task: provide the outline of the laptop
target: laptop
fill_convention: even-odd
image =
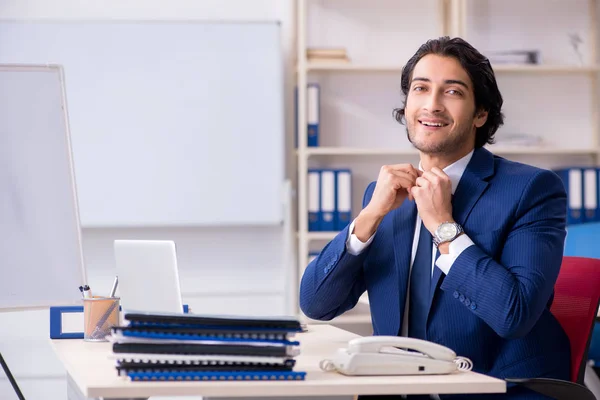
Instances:
[[[160,312],[183,313],[183,308],[176,254],[176,247],[174,241],[154,240],[114,240],[114,249],[122,311]]]

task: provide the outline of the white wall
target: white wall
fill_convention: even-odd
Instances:
[[[287,273],[296,269],[291,265],[283,265],[283,227],[265,228],[159,229],[85,229],[83,234],[86,265],[90,285],[98,291],[109,291],[114,275],[114,263],[111,242],[116,238],[169,239],[177,243],[182,290],[185,303],[190,304],[195,312],[259,314],[285,314],[292,303],[287,286]],[[286,66],[290,67],[292,62],[294,34],[293,0],[106,0],[102,1],[78,0],[3,0],[0,4],[0,19],[57,19],[79,20],[102,19],[153,20],[215,20],[238,21],[281,20]],[[0,313],[0,349],[27,399],[61,400],[67,398],[64,371],[48,345],[49,326],[47,310],[10,313]],[[15,398],[6,378],[0,372],[0,399]],[[293,115],[290,104],[286,104],[287,131],[292,133]],[[289,84],[285,98],[291,99],[293,68],[285,68]],[[288,176],[292,175],[291,160],[288,160]]]

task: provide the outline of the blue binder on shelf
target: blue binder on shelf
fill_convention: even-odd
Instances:
[[[599,206],[598,201],[598,168],[583,168],[583,222],[595,222],[600,220]]]
[[[346,227],[350,222],[352,212],[351,203],[352,194],[351,173],[350,169],[340,169],[336,171],[336,200],[335,230],[340,231]]]
[[[554,171],[561,177],[567,193],[567,224],[569,225],[583,223],[583,172],[582,168],[574,167],[572,168],[568,168],[556,170]]]
[[[315,83],[309,83],[307,86],[306,96],[307,134],[307,147],[318,147],[319,143],[320,123],[320,86]],[[298,89],[296,86],[294,93],[294,99],[295,143],[295,147],[298,148]]]
[[[321,225],[320,227],[322,231],[334,231],[336,228],[335,224],[336,204],[336,171],[331,169],[322,169],[321,174]]]
[[[312,169],[308,169],[307,186],[308,197],[307,201],[308,217],[308,231],[319,231],[321,228],[321,174],[320,170]]]
[[[83,306],[54,306],[49,308],[50,330],[50,339],[82,339],[84,336],[83,330],[84,326]],[[183,306],[183,313],[189,313],[189,306],[185,303]]]
[[[307,130],[308,134],[307,139],[307,147],[316,147],[319,145],[320,123],[320,86],[315,83],[309,83],[307,86]]]

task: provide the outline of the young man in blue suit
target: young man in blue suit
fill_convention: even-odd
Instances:
[[[401,86],[406,99],[403,108],[394,110],[395,118],[406,125],[409,140],[420,152],[420,165],[402,164],[382,166],[377,180],[368,186],[364,195],[362,210],[356,219],[323,249],[318,258],[311,262],[303,275],[300,292],[300,307],[312,319],[329,320],[354,307],[363,292],[368,291],[375,335],[399,335],[419,338],[441,344],[472,360],[475,371],[500,378],[546,377],[568,380],[570,367],[569,340],[549,310],[562,259],[566,220],[566,193],[559,177],[552,172],[496,157],[482,146],[493,143],[494,134],[503,123],[502,100],[489,60],[460,38],[441,38],[424,43],[402,71]],[[542,399],[547,398],[519,387],[509,387],[507,394],[448,397],[443,398]]]

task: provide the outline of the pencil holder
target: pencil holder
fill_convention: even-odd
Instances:
[[[84,298],[84,341],[107,341],[106,336],[110,334],[111,327],[119,324],[119,309],[120,297],[105,297],[95,296],[90,298]]]

